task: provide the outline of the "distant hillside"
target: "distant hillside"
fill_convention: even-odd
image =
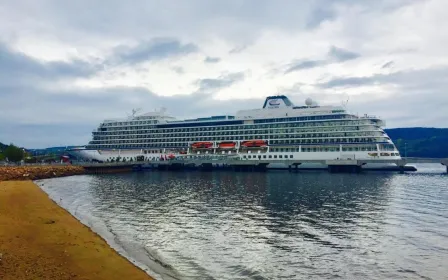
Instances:
[[[64,147],[66,146],[62,147],[52,147],[40,149],[29,149],[25,148],[25,149],[29,155],[34,156],[55,156],[57,157],[66,154],[66,149],[70,149],[76,146],[70,146]],[[9,145],[6,145],[0,142],[0,156],[2,153]]]
[[[60,155],[65,154],[66,149],[68,149],[76,147],[77,146],[66,146],[62,147],[52,147],[41,149],[27,149],[28,152],[35,156],[42,155],[51,155],[49,154],[56,155]]]
[[[394,142],[399,150],[401,155],[405,157],[406,153],[408,157],[421,157],[444,158],[448,158],[448,128],[426,128],[416,127],[414,128],[405,128],[387,129],[386,132]]]

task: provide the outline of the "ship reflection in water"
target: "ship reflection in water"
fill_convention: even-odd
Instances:
[[[306,172],[297,174],[284,172],[250,173],[214,172],[147,172],[115,175],[81,176],[46,180],[43,188],[57,201],[62,198],[63,206],[94,228],[126,255],[167,279],[358,279],[443,279],[448,273],[446,262],[448,258],[448,178],[439,166],[424,165],[421,172],[413,174],[329,174],[325,172]]]

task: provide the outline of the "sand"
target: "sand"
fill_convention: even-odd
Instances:
[[[68,279],[152,279],[144,272],[116,252],[100,237],[78,221],[69,213],[55,203],[37,186],[31,181],[5,181],[0,183],[0,280],[43,279],[61,280]]]

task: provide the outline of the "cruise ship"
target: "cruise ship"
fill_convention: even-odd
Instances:
[[[69,153],[79,159],[91,161],[107,162],[120,160],[132,161],[166,160],[186,156],[203,156],[222,155],[238,157],[242,160],[249,159],[266,159],[272,161],[271,167],[275,166],[275,162],[287,159],[314,160],[365,159],[384,161],[401,159],[399,152],[383,129],[385,122],[378,117],[366,115],[360,116],[349,113],[344,106],[320,106],[309,97],[303,106],[295,106],[288,97],[282,95],[266,97],[262,108],[238,111],[235,115],[226,115],[180,120],[166,114],[166,109],[139,115],[135,113],[125,119],[103,121],[93,133],[93,139],[86,146],[70,150]],[[385,163],[368,163],[363,168],[381,168]],[[306,164],[302,164],[300,168],[306,168]],[[307,164],[313,168],[317,167]]]

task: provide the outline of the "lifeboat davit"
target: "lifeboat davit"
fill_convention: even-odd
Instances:
[[[267,141],[263,140],[250,140],[246,141],[243,141],[241,144],[242,147],[266,147],[267,145]]]
[[[201,149],[205,149],[212,148],[213,144],[212,142],[196,142],[191,145],[192,148]]]
[[[219,143],[219,148],[224,149],[231,149],[235,148],[236,144],[235,142],[223,142]]]

